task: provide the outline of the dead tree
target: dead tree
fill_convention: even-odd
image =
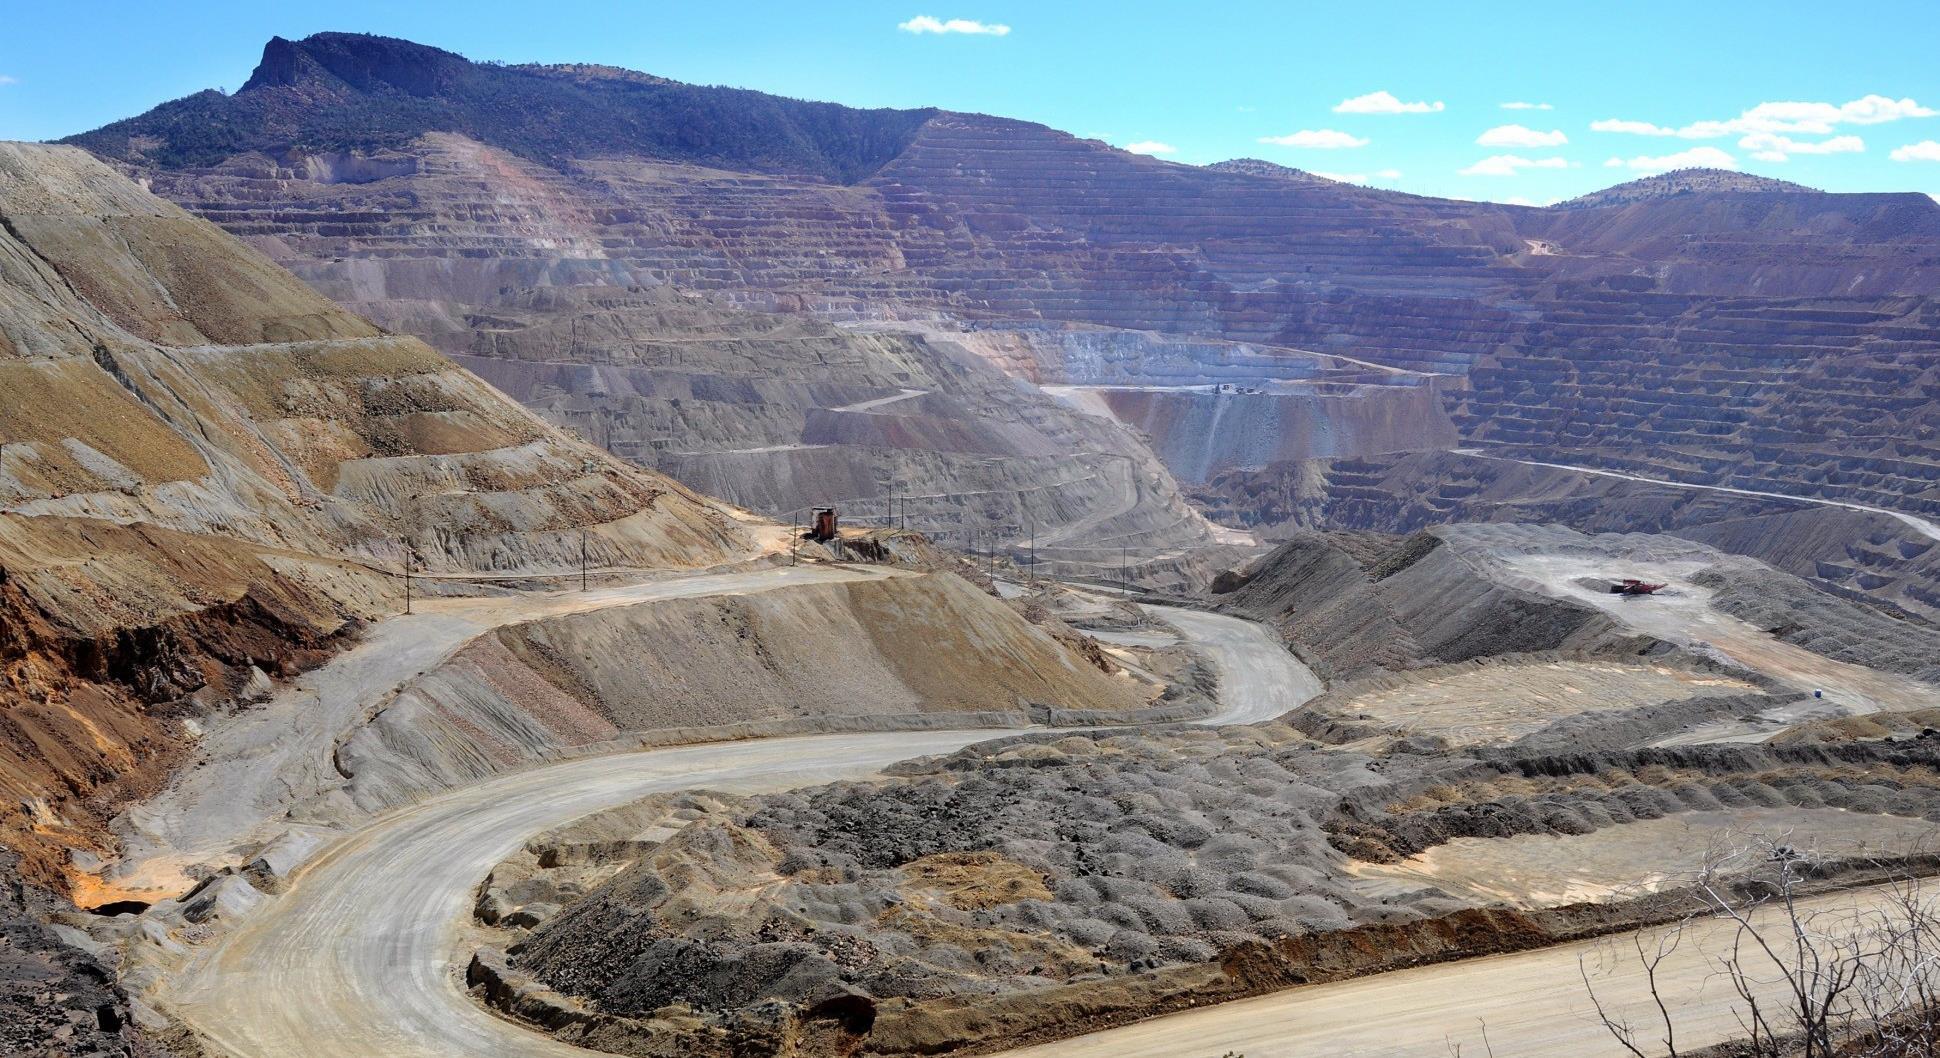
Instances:
[[[1733,1012],[1742,1031],[1736,1052],[1755,1058],[1931,1058],[1940,1057],[1940,982],[1940,899],[1911,874],[1846,906],[1821,907],[1804,900],[1820,862],[1787,844],[1762,839],[1708,860],[1692,884],[1702,909],[1672,925],[1634,934],[1634,957],[1655,1010],[1647,1030],[1614,1011],[1599,994],[1586,959],[1578,963],[1585,988],[1604,1029],[1635,1058],[1679,1057],[1676,1013],[1665,997],[1664,967],[1700,924],[1725,924],[1729,939],[1720,952],[1704,956],[1736,997]]]

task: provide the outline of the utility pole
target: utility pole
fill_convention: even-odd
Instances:
[[[410,544],[406,540],[403,544],[404,550],[403,568],[404,572],[405,602],[404,614],[409,615],[413,612],[412,605],[412,558]]]
[[[588,591],[588,553],[587,530],[583,526],[580,531],[581,587],[582,592]]]
[[[1121,548],[1121,579],[1125,587],[1129,589],[1132,585],[1129,576],[1129,550],[1128,545]]]
[[[1030,523],[1029,529],[1030,539],[1029,566],[1029,583],[1035,585],[1035,575],[1036,557],[1035,542],[1034,519]]]

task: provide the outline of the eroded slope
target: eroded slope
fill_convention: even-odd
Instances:
[[[234,700],[251,681],[289,675],[336,650],[361,620],[398,608],[398,568],[558,570],[578,561],[581,530],[602,564],[663,567],[705,566],[751,551],[751,537],[727,514],[676,485],[572,441],[413,339],[388,335],[337,307],[212,225],[154,197],[78,149],[0,143],[0,402],[6,405],[0,476],[8,708],[1,764],[9,791],[7,825],[39,878],[54,878],[62,845],[100,845],[99,822],[118,800],[150,790],[175,759],[188,715]]]

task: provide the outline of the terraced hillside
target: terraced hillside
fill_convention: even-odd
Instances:
[[[196,96],[74,140],[153,177],[157,189],[262,246],[331,296],[447,348],[493,349],[505,313],[527,312],[560,286],[670,285],[739,305],[843,320],[966,321],[1001,331],[1023,321],[1226,339],[1268,350],[1304,349],[1468,378],[1450,409],[1469,438],[1759,488],[1790,489],[1930,512],[1940,508],[1935,366],[1940,207],[1923,195],[1828,195],[1801,188],[1680,174],[1547,211],[1426,199],[1327,182],[1259,163],[1196,168],[1140,157],[1028,123],[968,114],[877,115],[868,161],[841,170],[685,149],[631,133],[540,148],[522,132],[469,118],[478,69],[446,53],[420,49],[444,76],[417,110],[396,102],[412,92],[400,42],[330,35],[273,45],[252,85],[232,97]],[[654,95],[621,95],[642,76],[577,68],[522,68],[491,81],[493,93],[541,99],[569,84],[594,128],[623,115],[674,113]],[[182,139],[185,107],[244,129],[222,150]],[[353,136],[343,118],[375,107],[390,116],[380,129]],[[675,437],[674,446],[713,447],[705,438]],[[696,129],[716,130],[711,112],[696,112]],[[729,109],[744,97],[723,94],[708,105]],[[874,113],[846,112],[844,129]]]
[[[1033,525],[1106,553],[1207,543],[1153,454],[1115,424],[1079,417],[1004,377],[1003,369],[1075,383],[1102,381],[1062,354],[1054,328],[988,330],[992,311],[952,308],[930,263],[960,257],[959,233],[933,230],[898,203],[898,193],[849,174],[747,152],[731,157],[714,138],[741,135],[745,94],[714,97],[687,87],[698,148],[637,136],[632,123],[669,121],[668,84],[615,70],[475,67],[450,54],[393,41],[326,35],[270,47],[257,77],[234,97],[196,96],[75,141],[140,171],[160,191],[249,240],[331,297],[390,328],[418,335],[544,411],[635,459],[776,516],[809,503],[846,500],[863,512],[886,513],[888,491],[916,497],[912,524],[931,530],[968,524],[1021,543]],[[568,106],[615,130],[601,148],[536,142],[523,124],[479,113],[479,94]],[[842,156],[902,136],[867,172],[904,150],[929,116],[850,111],[803,142]],[[1330,360],[1287,350],[1219,351],[1200,346],[1201,372],[1246,378],[1339,375]],[[1419,377],[1361,371],[1340,389],[1394,421],[1413,421],[1423,403]],[[189,133],[219,114],[234,143],[219,159]],[[1319,399],[1286,399],[1287,416],[1324,426],[1333,410]],[[1408,446],[1443,443],[1446,419],[1429,399],[1427,431],[1401,439]],[[765,315],[778,312],[897,330],[892,337]],[[928,400],[871,407],[865,420],[850,407],[917,388]],[[1067,343],[1080,347],[1122,332],[1090,327]],[[1024,344],[1042,350],[1028,365],[1005,357]],[[769,129],[785,143],[807,134],[793,126]],[[360,134],[348,115],[383,114]],[[778,115],[800,105],[774,99]],[[417,70],[440,71],[427,87]]]
[[[0,659],[7,671],[0,727],[1,832],[33,878],[51,882],[103,842],[102,822],[121,801],[147,793],[178,760],[194,712],[231,706],[339,650],[368,618],[401,608],[397,570],[554,572],[578,563],[581,533],[602,565],[665,568],[705,566],[755,552],[754,536],[735,517],[678,485],[571,440],[414,339],[386,334],[325,300],[209,223],[145,192],[78,148],[0,144],[0,587]]]
[[[1248,529],[1267,539],[1282,539],[1306,530],[1374,530],[1401,534],[1458,522],[1556,523],[1587,532],[1667,533],[1755,557],[1843,596],[1860,597],[1931,618],[1940,615],[1940,542],[1917,525],[1888,514],[1784,498],[1684,487],[1519,461],[1490,453],[1445,452],[1279,462],[1254,470],[1226,470],[1192,490],[1192,498],[1216,520]]]

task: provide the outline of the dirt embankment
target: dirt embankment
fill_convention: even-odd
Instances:
[[[182,757],[199,721],[214,712],[246,707],[249,696],[326,658],[356,631],[358,613],[367,613],[386,588],[356,568],[266,558],[247,545],[144,526],[118,526],[57,518],[0,519],[0,689],[0,840],[19,852],[27,878],[59,890],[86,883],[86,866],[111,846],[105,824],[123,803],[152,791]]]
[[[1834,660],[1907,676],[1935,685],[1936,702],[1940,702],[1940,625],[1887,604],[1844,598],[1816,590],[1798,579],[1773,572],[1732,567],[1703,571],[1692,582],[1713,590],[1712,605],[1720,611],[1769,631],[1774,637]]]
[[[518,624],[481,638],[417,681],[343,747],[338,759],[359,805],[373,810],[537,759],[630,744],[688,742],[800,731],[979,726],[1193,717],[1210,704],[1157,699],[1166,688],[1111,663],[1092,642],[1060,627],[1040,628],[1010,606],[949,573],[933,573],[656,602]]]
[[[1273,625],[1292,648],[1330,682],[1420,666],[1545,651],[1633,654],[1651,649],[1654,642],[1625,631],[1609,618],[1590,609],[1489,581],[1459,559],[1454,546],[1432,531],[1405,537],[1368,533],[1309,533],[1288,541],[1240,576],[1226,578],[1215,598],[1221,609]]]
[[[1660,533],[1681,537],[1754,558],[1827,589],[1932,617],[1940,614],[1940,546],[1909,525],[1886,514],[1820,505],[1810,500],[1714,491],[1455,452],[1419,452],[1354,459],[1310,459],[1223,472],[1191,493],[1214,521],[1251,530],[1272,541],[1314,531],[1372,531],[1403,534],[1459,522],[1510,522],[1563,525],[1583,533]],[[1677,480],[1675,469],[1650,470],[1643,476]],[[1583,458],[1551,453],[1527,458],[1583,462]],[[1810,495],[1810,490],[1773,484],[1774,491]]]
[[[1482,906],[1465,890],[1365,884],[1353,865],[1397,860],[1450,841],[1587,834],[1682,813],[1715,813],[1740,806],[1940,819],[1940,753],[1930,743],[1812,748],[1719,747],[1563,756],[1368,755],[1318,747],[1283,725],[1150,735],[1026,736],[903,767],[904,777],[745,799],[683,797],[644,806],[607,827],[587,823],[538,840],[490,881],[482,908],[510,932],[510,957],[482,954],[471,975],[493,1000],[581,1045],[638,1054],[776,1054],[793,1047],[885,1055],[975,1053],[1278,988],[1444,959],[1524,948],[1664,918],[1685,906],[1676,887],[1644,898],[1546,906]],[[1866,869],[1827,862],[1824,879],[1856,879]]]

